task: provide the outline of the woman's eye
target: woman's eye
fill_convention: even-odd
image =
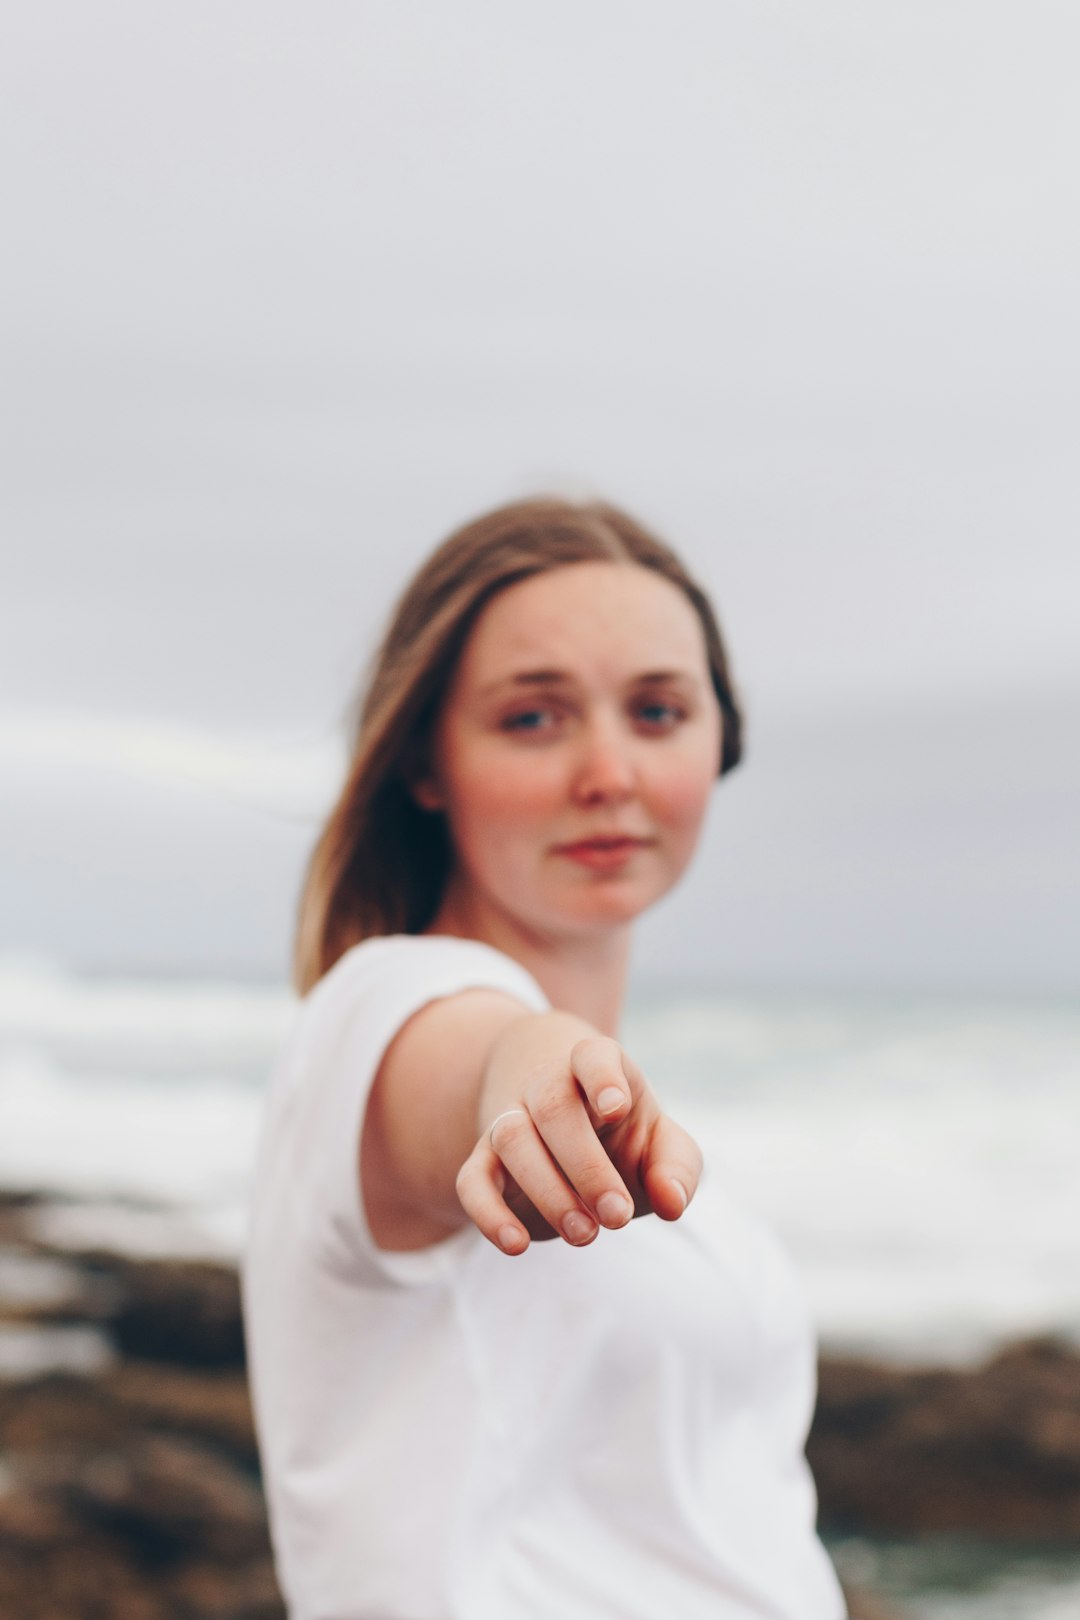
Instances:
[[[676,705],[657,702],[652,702],[641,705],[638,710],[638,714],[647,724],[667,729],[678,723],[684,716],[684,711]]]
[[[555,717],[551,709],[535,708],[506,717],[502,723],[504,730],[515,732],[532,733],[546,731],[554,724]]]
[[[508,715],[499,724],[503,731],[520,735],[546,735],[558,729],[565,716],[556,708],[549,706],[537,706]],[[679,704],[654,701],[637,705],[633,711],[634,718],[650,730],[665,732],[675,728],[685,717],[685,711]]]

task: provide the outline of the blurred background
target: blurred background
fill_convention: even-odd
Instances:
[[[536,14],[475,0],[440,10],[379,3],[162,8],[54,0],[7,17],[0,71],[6,242],[1,266],[4,562],[0,610],[0,1182],[7,1191],[0,1241],[0,1528],[19,1570],[54,1524],[105,1526],[96,1555],[124,1614],[223,1616],[276,1613],[270,1585],[222,1590],[193,1498],[190,1534],[131,1526],[159,1483],[216,1463],[254,1482],[254,1453],[193,1394],[194,1365],[236,1378],[240,1354],[216,1293],[237,1252],[261,1090],[292,1011],[288,966],[299,875],[344,767],[343,719],[383,621],[412,567],[455,525],[506,499],[543,491],[614,499],[675,544],[716,600],[747,710],[747,761],[718,790],[694,875],[641,925],[626,1038],[704,1134],[713,1164],[774,1222],[799,1260],[820,1330],[841,1451],[818,1456],[824,1522],[844,1573],[924,1620],[1070,1616],[1080,1610],[1080,1442],[1080,1241],[1080,847],[1080,574],[1077,15],[1052,1],[914,7],[550,4]],[[851,1479],[849,1384],[855,1365],[907,1401],[999,1383],[970,1426],[969,1476],[1012,1459],[980,1507],[959,1473],[920,1520],[911,1469],[937,1480],[957,1437],[939,1430],[937,1453],[896,1432],[858,1448],[892,1482],[881,1505]],[[55,1418],[56,1389],[129,1414],[135,1450],[103,1476],[100,1435]],[[124,1571],[130,1541],[146,1566],[154,1534],[175,1592],[152,1598]],[[240,1539],[259,1562],[258,1508],[222,1476]],[[72,1616],[83,1602],[74,1566],[59,1576]]]

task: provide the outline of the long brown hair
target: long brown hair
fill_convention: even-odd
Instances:
[[[370,936],[422,932],[436,913],[453,856],[444,818],[418,807],[408,785],[425,763],[441,703],[476,618],[495,594],[524,579],[571,563],[590,561],[632,562],[655,571],[684,591],[700,620],[723,722],[720,776],[735,767],[742,755],[742,718],[717,621],[708,599],[670,548],[620,510],[604,502],[541,497],[505,505],[456,530],[424,563],[400,598],[357,701],[353,752],[346,782],[312,853],[301,894],[294,959],[294,982],[305,994],[351,946]]]

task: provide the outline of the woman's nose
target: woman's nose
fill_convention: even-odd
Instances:
[[[596,723],[583,727],[581,753],[577,762],[574,785],[577,796],[585,800],[623,799],[631,795],[635,789],[636,777],[630,740],[614,725]]]

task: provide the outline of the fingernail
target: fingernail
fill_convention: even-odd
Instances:
[[[582,1245],[592,1240],[596,1235],[598,1230],[594,1222],[585,1215],[579,1211],[573,1211],[564,1218],[562,1229],[568,1241],[576,1245]]]
[[[519,1229],[508,1224],[500,1228],[498,1232],[498,1239],[500,1247],[508,1253],[518,1253],[524,1248],[527,1240]]]
[[[615,1192],[606,1192],[598,1198],[596,1206],[597,1212],[602,1222],[606,1227],[615,1228],[625,1225],[630,1219],[633,1213],[633,1205],[623,1196]]]
[[[674,1178],[671,1178],[670,1184],[677,1192],[681,1200],[680,1213],[685,1210],[688,1202],[688,1196],[685,1188],[681,1182]]]
[[[624,1095],[618,1088],[611,1086],[602,1090],[597,1097],[597,1107],[600,1114],[605,1115],[614,1113],[622,1107],[624,1100]]]

